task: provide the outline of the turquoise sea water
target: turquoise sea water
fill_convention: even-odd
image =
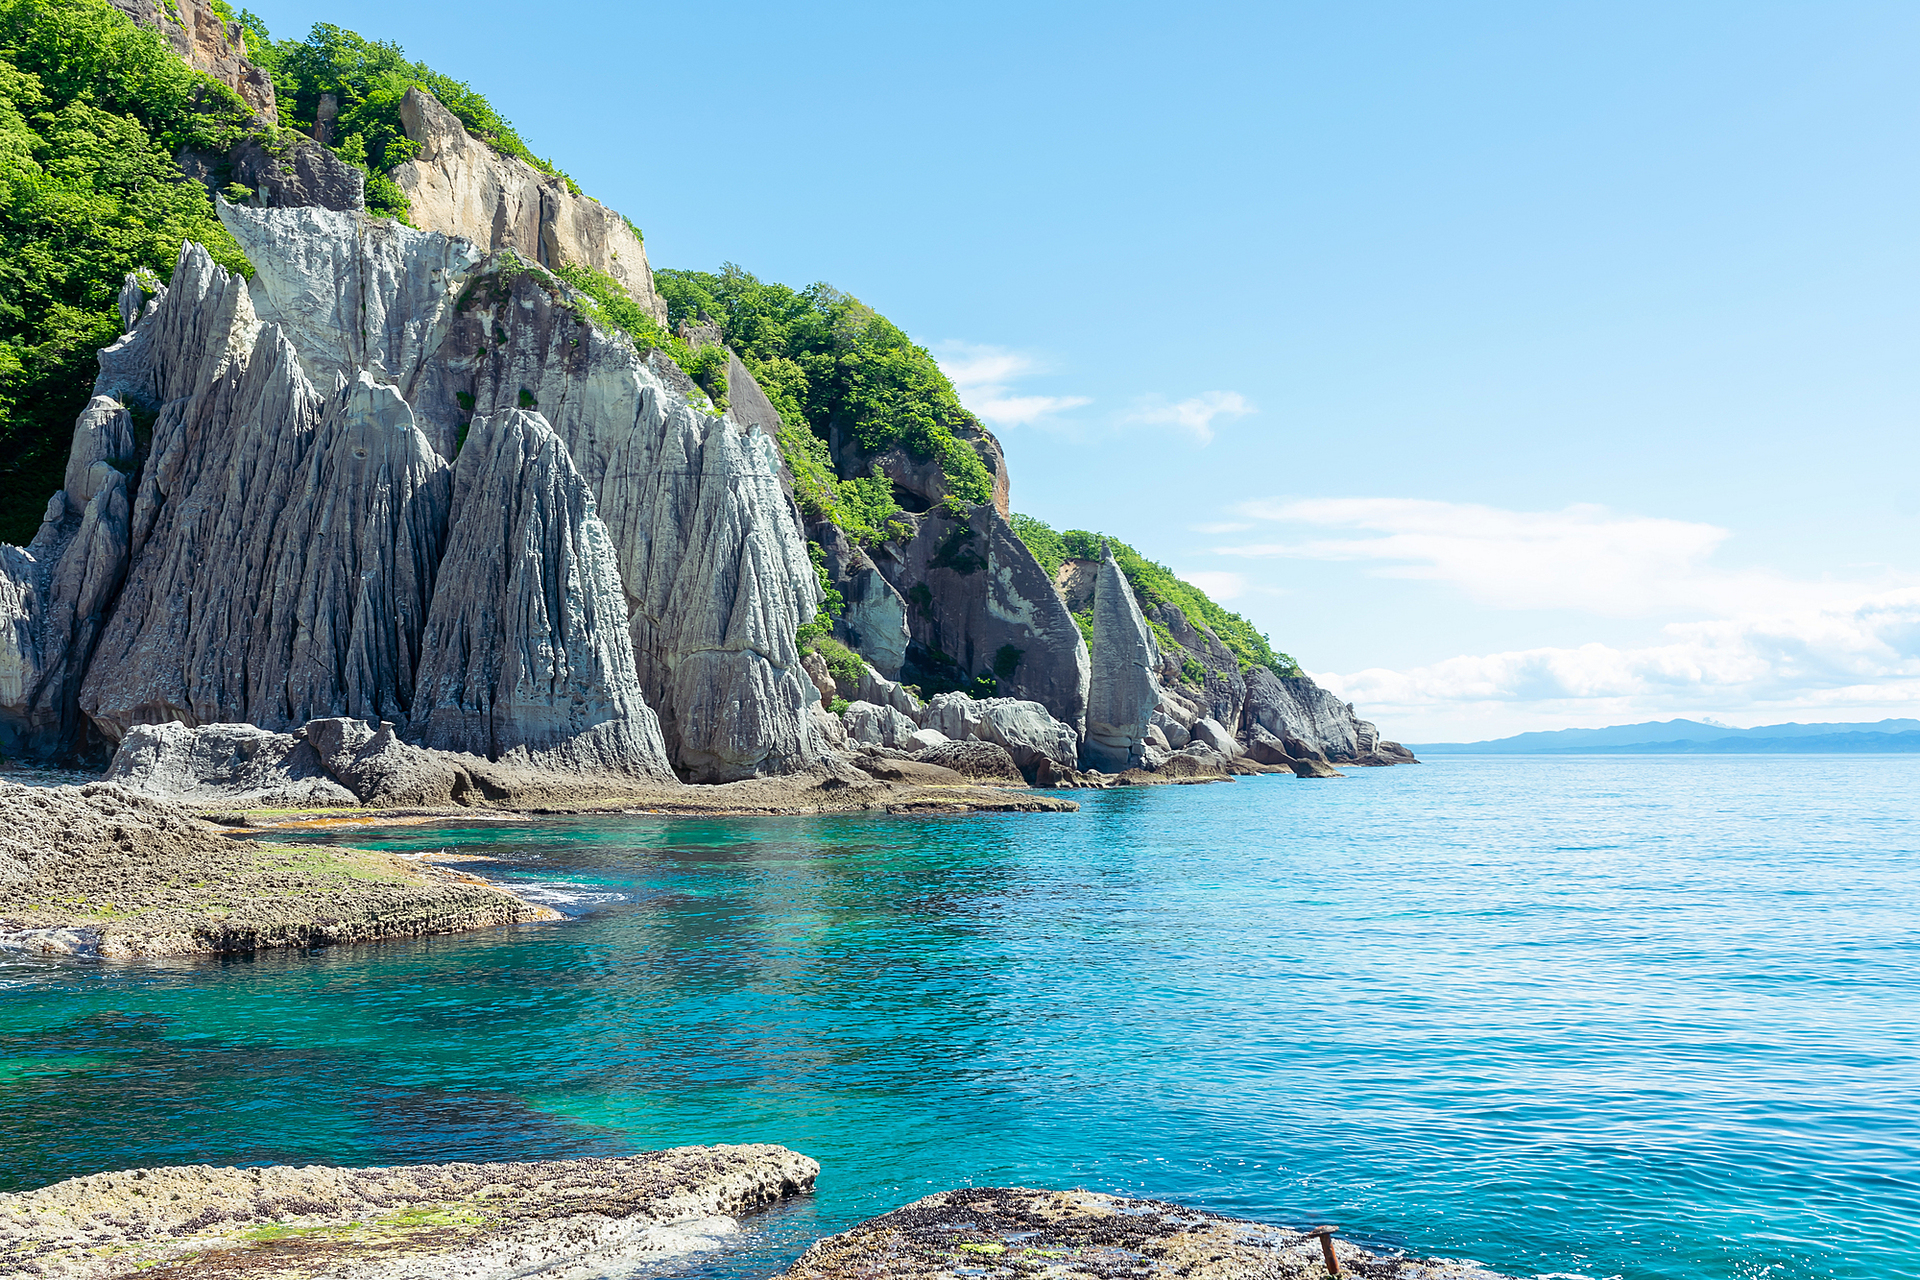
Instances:
[[[706,1275],[771,1275],[816,1236],[945,1186],[1018,1182],[1148,1194],[1281,1223],[1336,1222],[1353,1238],[1480,1261],[1513,1274],[1648,1278],[1920,1277],[1920,757],[1450,758],[1315,783],[1279,778],[1083,795],[1080,814],[933,819],[866,816],[722,821],[645,817],[355,833],[341,841],[404,850],[454,848],[501,859],[474,869],[560,900],[576,921],[403,943],[162,966],[0,957],[0,1189],[18,1189],[101,1169],[160,1163],[382,1163],[579,1156],[717,1141],[780,1141],[822,1161],[819,1192],[699,1269]]]

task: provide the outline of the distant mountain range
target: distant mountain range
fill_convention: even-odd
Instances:
[[[1778,724],[1742,729],[1684,719],[1600,728],[1533,732],[1482,742],[1405,744],[1418,755],[1469,754],[1828,753],[1920,752],[1920,719],[1888,719],[1871,723]]]

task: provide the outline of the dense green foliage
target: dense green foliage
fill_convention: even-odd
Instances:
[[[1177,577],[1168,567],[1146,559],[1122,541],[1084,530],[1057,531],[1034,517],[1016,513],[1009,523],[1051,577],[1069,559],[1100,560],[1103,541],[1108,544],[1144,611],[1160,604],[1174,604],[1192,622],[1206,625],[1234,655],[1243,669],[1262,666],[1282,676],[1299,676],[1299,667],[1289,655],[1273,650],[1269,639],[1242,616],[1222,608],[1197,587]],[[1183,671],[1191,680],[1199,662],[1178,645],[1161,624],[1147,619],[1159,642],[1171,653],[1178,649]],[[1076,618],[1091,641],[1091,618]]]
[[[237,246],[217,220],[205,189],[184,179],[173,155],[182,148],[225,149],[245,134],[250,113],[233,91],[184,65],[161,36],[138,27],[103,0],[0,0],[0,540],[23,543],[32,538],[49,495],[60,487],[74,420],[86,403],[97,368],[96,351],[119,335],[115,298],[127,272],[146,267],[162,280],[170,276],[183,240],[198,240],[228,269],[248,270]]]
[[[368,171],[367,198],[370,212],[405,218],[408,207],[407,198],[386,172],[417,154],[419,146],[406,137],[398,108],[408,89],[416,85],[426,88],[474,134],[502,153],[520,158],[541,171],[560,178],[578,195],[578,187],[561,170],[533,153],[509,122],[467,83],[442,75],[421,62],[409,61],[397,43],[367,40],[356,33],[327,23],[315,23],[305,40],[273,40],[261,18],[244,10],[238,18],[246,29],[248,57],[268,72],[274,84],[282,124],[312,134],[323,94],[335,94],[338,112],[329,145],[341,157]]]
[[[992,479],[979,455],[961,436],[979,429],[928,352],[873,309],[821,282],[801,291],[762,281],[731,263],[719,273],[673,270],[656,271],[656,286],[669,304],[670,326],[705,316],[739,355],[782,417],[781,442],[802,503],[811,514],[831,519],[855,537],[870,541],[886,536],[886,517],[898,509],[887,481],[876,476],[839,480],[825,444],[832,423],[851,434],[865,452],[877,453],[899,445],[917,460],[937,459],[953,493],[969,503],[992,501]]]

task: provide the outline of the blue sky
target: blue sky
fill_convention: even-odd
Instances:
[[[1920,81],[1920,5],[1902,4],[1479,4],[635,6],[548,0],[532,22],[524,4],[250,0],[277,36],[325,19],[384,39],[485,91],[533,145],[642,227],[655,265],[714,269],[727,260],[794,286],[824,279],[874,305],[934,350],[1008,448],[1016,510],[1118,536],[1211,589],[1393,735],[1413,742],[1686,715],[1744,724],[1920,715]]]

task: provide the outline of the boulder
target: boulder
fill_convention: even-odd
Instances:
[[[1248,744],[1247,755],[1257,762],[1267,765],[1291,768],[1294,760],[1288,755],[1282,742],[1262,726],[1255,724],[1248,729]]]
[[[979,719],[972,736],[1004,747],[1023,771],[1029,771],[1040,757],[1045,757],[1064,767],[1072,767],[1077,760],[1078,746],[1076,736],[1068,726],[1052,718],[1040,703],[1008,698],[994,698],[979,702]]]
[[[899,749],[908,749],[917,726],[896,709],[856,699],[842,713],[848,742]]]
[[[930,751],[954,741],[941,732],[930,729],[916,729],[901,746],[916,753]]]
[[[1304,757],[1290,760],[1288,763],[1295,775],[1302,778],[1330,778],[1343,776],[1326,761],[1318,757]]]
[[[921,753],[917,758],[925,762],[953,770],[970,780],[978,782],[1024,784],[1025,780],[1008,752],[996,744],[975,740],[950,742]]]
[[[980,702],[963,693],[949,692],[936,695],[926,706],[920,720],[923,727],[935,730],[953,740],[968,740],[975,736],[974,731],[980,722]]]
[[[1210,749],[1224,759],[1231,759],[1243,753],[1231,734],[1221,723],[1209,717],[1204,717],[1194,722],[1191,732],[1192,741]]]
[[[1162,752],[1171,752],[1173,748],[1165,731],[1157,725],[1149,724],[1146,733],[1145,743],[1149,748]]]
[[[1058,765],[1049,758],[1041,757],[1036,761],[1030,785],[1039,789],[1064,789],[1105,786],[1096,775],[1084,774],[1070,767]]]
[[[817,691],[820,699],[829,702],[838,695],[838,684],[834,679],[824,659],[816,652],[808,652],[802,656],[801,665]]]
[[[358,805],[358,797],[328,773],[313,746],[294,734],[275,733],[247,724],[221,724],[194,729],[178,722],[132,726],[124,735],[103,779],[142,795],[190,804],[247,807],[308,808]]]
[[[1151,718],[1151,724],[1161,735],[1164,740],[1163,744],[1171,749],[1178,749],[1185,746],[1191,738],[1191,734],[1181,721],[1161,710],[1156,710]]]
[[[850,746],[843,720],[816,702],[809,708],[809,719],[816,733],[829,748],[835,751],[844,751]]]
[[[1086,766],[1116,772],[1145,764],[1146,729],[1162,695],[1154,673],[1158,665],[1158,651],[1129,584],[1107,546],[1096,584],[1093,603],[1094,641],[1085,735],[1080,754]]]
[[[912,692],[898,682],[884,678],[870,665],[864,665],[856,692],[860,698],[878,705],[890,707],[917,723],[924,713],[923,704]]]
[[[1049,716],[1045,707],[1036,702],[1009,698],[974,699],[960,693],[939,694],[927,706],[921,718],[924,726],[958,742],[970,739],[993,743],[1005,749],[1024,775],[1030,776],[1038,759],[1047,757],[1063,768],[1073,768],[1079,747],[1072,729]]]

